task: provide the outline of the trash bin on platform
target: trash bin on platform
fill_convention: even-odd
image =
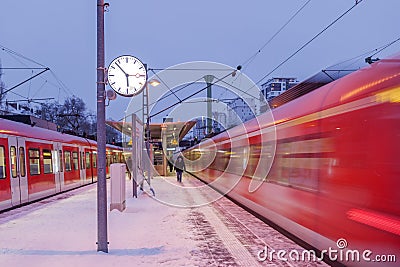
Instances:
[[[115,163],[110,165],[111,186],[110,193],[111,191],[110,204],[110,210],[111,212],[114,208],[122,212],[126,207],[126,192],[125,179],[126,165],[122,163]]]

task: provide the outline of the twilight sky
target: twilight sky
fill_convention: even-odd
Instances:
[[[258,0],[246,1],[218,0],[189,1],[135,0],[109,0],[110,6],[105,16],[106,44],[106,66],[118,55],[130,54],[139,58],[151,68],[161,69],[189,61],[212,61],[235,67],[244,63],[253,55],[307,2],[305,8],[248,64],[241,70],[255,82],[259,80],[353,5],[356,0]],[[65,1],[47,0],[2,0],[0,8],[0,45],[16,52],[53,70],[13,90],[20,97],[9,92],[7,99],[54,97],[61,102],[71,93],[83,99],[89,109],[96,111],[96,0]],[[304,49],[266,79],[278,76],[291,76],[302,80],[331,65],[363,54],[383,46],[400,37],[399,18],[400,0],[363,0],[356,7]],[[41,67],[12,53],[0,49],[0,57],[3,68],[18,67]],[[11,70],[3,69],[3,80],[9,88],[38,72],[30,70]],[[107,118],[118,120],[124,116],[129,100],[119,97],[107,106]],[[400,41],[375,56],[384,57],[400,51]]]

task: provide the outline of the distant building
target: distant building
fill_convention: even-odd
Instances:
[[[197,119],[196,122],[195,126],[193,128],[193,136],[197,138],[197,140],[201,140],[202,139],[206,136],[207,132],[207,120],[205,117],[201,117],[201,119]]]
[[[15,114],[26,115],[31,115],[34,113],[34,109],[29,106],[25,104],[21,104],[16,102],[10,102],[6,101],[5,109],[5,113]]]
[[[213,126],[212,124],[213,130],[216,134],[217,133],[225,130],[225,128],[227,125],[227,116],[225,112],[212,111],[213,119]]]
[[[298,84],[299,83],[296,78],[272,78],[265,83],[261,85],[261,92],[267,101],[269,101],[273,98],[281,94],[292,87]]]
[[[207,128],[207,121],[206,117],[202,116],[201,118],[196,118],[196,123],[192,129],[191,128],[191,133],[192,137],[198,139],[196,140],[201,140],[207,136],[208,135]],[[213,134],[216,134],[220,132],[225,130],[226,122],[226,114],[221,112],[213,112],[212,131]]]
[[[254,99],[250,98],[248,98],[244,99],[239,97],[226,104],[229,108],[228,109],[228,114],[227,123],[228,127],[231,127],[237,125],[241,123],[249,120],[255,117],[256,104]]]

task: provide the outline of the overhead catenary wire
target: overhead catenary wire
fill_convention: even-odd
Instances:
[[[32,95],[32,98],[36,96],[40,91],[47,83],[47,80],[45,80],[41,86],[37,89],[35,94]]]
[[[159,79],[160,82],[164,84],[164,86],[166,86],[171,93],[177,98],[180,103],[181,101],[181,100],[176,94],[164,81],[154,70],[151,70],[155,76]]]
[[[12,103],[15,102],[27,101],[28,103],[30,102],[42,105],[43,103],[37,101],[51,100],[55,98],[39,98],[41,99],[37,98],[38,99],[29,98],[20,94],[19,94],[15,92],[9,92],[11,93],[25,99],[21,100],[7,100],[6,102]]]
[[[342,61],[335,64],[329,67],[332,68],[341,65],[348,62],[353,62],[348,65],[342,68],[348,68],[348,67],[353,65],[354,63],[353,61],[357,61],[356,60],[364,57],[375,51],[377,51],[377,49],[372,49],[374,50],[370,50],[361,54],[348,59]]]
[[[249,90],[255,86],[259,84],[266,78],[278,69],[292,58],[302,50],[308,45],[322,34],[337,22],[347,14],[359,4],[364,0],[359,0],[355,2],[355,4],[348,9],[337,18],[328,25],[322,30],[318,33],[312,38],[304,44],[298,49],[288,57],[270,71],[266,74],[260,79],[254,85],[248,89],[246,90]]]
[[[342,70],[346,70],[350,67],[357,63],[357,60],[362,59],[364,59],[364,63],[367,55],[370,55],[366,58],[371,58],[377,54],[381,52],[397,42],[400,41],[400,37],[386,44],[379,47],[365,52],[361,54],[346,60],[344,60],[329,67],[328,70],[330,70],[335,67],[344,64],[348,62],[350,63],[346,65],[341,67]]]
[[[38,73],[25,80],[10,88],[1,93],[0,95],[3,95],[7,93],[21,85],[29,81],[45,72],[49,70],[49,68],[45,68],[45,69]]]
[[[55,78],[58,83],[60,87],[58,88],[61,88],[66,94],[67,95],[75,95],[64,83],[64,82],[59,79],[55,73],[51,70],[50,71],[50,72],[54,78]]]
[[[10,54],[15,55],[26,60],[36,64],[44,68],[46,68],[46,66],[42,64],[41,64],[36,61],[25,56],[10,49],[0,44],[0,48],[4,51]]]
[[[281,26],[276,33],[256,51],[258,52],[256,52],[245,61],[241,64],[244,68],[248,66],[257,56],[257,55],[261,53],[264,48],[283,30],[304,8],[312,1],[310,0],[309,0],[298,9],[289,19],[288,21]]]
[[[195,68],[149,68],[148,70],[153,72],[154,74],[154,71],[228,71],[233,69],[231,68]]]
[[[151,68],[148,69],[153,72],[153,73],[160,81],[169,91],[170,93],[165,94],[165,95],[158,99],[156,101],[149,104],[151,106],[157,103],[157,102],[167,98],[172,95],[173,95],[177,98],[178,102],[176,104],[182,103],[184,101],[175,94],[178,93],[178,92],[194,84],[203,80],[203,76],[198,79],[189,83],[188,83],[181,87],[175,90],[171,89],[161,78],[155,71],[157,69]],[[186,69],[178,69],[181,70],[200,70],[204,71],[206,69],[188,69],[184,68]],[[166,71],[173,70],[177,70],[175,69],[159,69],[160,70]],[[136,112],[141,110],[144,108],[141,108],[136,111]],[[222,70],[220,69],[213,69],[216,70]],[[231,69],[226,69],[229,70],[233,70]],[[123,117],[121,120],[124,119]]]
[[[51,84],[59,89],[59,95],[61,90],[64,92],[66,96],[75,95],[57,76],[54,71],[42,64],[15,51],[4,46],[0,44],[0,49],[5,52],[9,54],[12,58],[20,63],[26,67],[3,67],[0,69],[9,70],[33,70],[43,70],[36,74],[31,76],[30,78],[23,82],[18,84],[18,85],[6,90],[3,94],[4,94],[10,91],[23,84],[27,81],[29,81],[36,77],[43,79],[45,83]],[[50,69],[50,72],[54,78],[56,80],[57,84],[50,81],[39,75],[46,71]],[[41,67],[30,67],[23,61],[18,58],[21,58],[27,61],[35,64]],[[22,95],[12,92],[13,94],[21,96]],[[39,88],[39,90],[43,88],[44,84]],[[33,94],[37,96],[37,92]],[[29,88],[29,93],[30,95],[30,86]],[[29,99],[29,96],[27,97],[23,97]],[[58,95],[58,99],[60,98]]]
[[[400,37],[391,42],[385,45],[380,48],[378,48],[378,50],[374,53],[371,55],[369,56],[372,57],[379,53],[387,48],[400,40]]]
[[[173,104],[172,104],[165,108],[159,111],[154,114],[151,115],[150,118],[154,117],[164,112],[177,105],[198,94],[207,89],[209,85],[208,85],[204,87],[186,97],[182,99],[181,98],[181,102],[177,102]],[[210,84],[211,86],[223,80],[227,77],[233,74],[231,73],[229,73],[223,76],[224,77],[219,78],[214,82]]]

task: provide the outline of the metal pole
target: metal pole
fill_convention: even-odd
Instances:
[[[131,197],[136,197],[137,199],[137,188],[138,172],[137,168],[138,164],[138,158],[139,152],[138,154],[137,139],[137,126],[136,121],[137,123],[137,118],[136,114],[132,114],[132,135],[131,133],[132,141],[132,151],[131,156],[132,164],[132,168],[133,178],[132,176],[133,196]]]
[[[97,170],[98,177],[97,188],[97,208],[98,232],[97,251],[108,253],[107,222],[107,199],[106,176],[105,168],[106,166],[106,139],[105,116],[105,78],[104,80],[105,70],[104,29],[104,0],[97,0],[97,146],[98,154],[97,161],[98,159]]]
[[[163,150],[165,153],[162,157],[163,163],[163,167],[161,175],[167,175],[166,170],[166,165],[167,163],[165,159],[165,155],[167,152],[167,135],[166,130],[167,132],[167,127],[165,123],[164,122],[161,126],[161,134],[162,146]]]
[[[212,131],[212,92],[211,87],[214,76],[212,75],[205,75],[204,78],[207,84],[207,134],[211,133]]]
[[[146,89],[145,87],[146,93],[146,103],[142,103],[146,105],[146,112],[147,116],[146,121],[146,133],[145,135],[147,136],[145,146],[146,146],[147,156],[147,162],[148,160],[147,169],[147,173],[148,183],[150,187],[151,185],[151,164],[152,164],[150,156],[151,156],[150,147],[150,124],[149,105],[149,89],[148,82],[146,82]]]

